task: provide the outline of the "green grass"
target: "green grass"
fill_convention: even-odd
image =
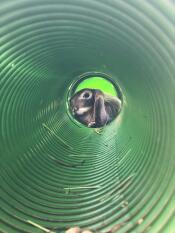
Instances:
[[[84,80],[78,85],[75,91],[75,93],[85,88],[98,89],[99,89],[105,93],[110,95],[115,96],[117,95],[117,92],[114,86],[111,82],[104,78],[100,77],[97,77],[93,76],[95,77],[91,77]]]

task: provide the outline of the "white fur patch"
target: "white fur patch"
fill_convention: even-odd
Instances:
[[[81,107],[83,108],[79,108],[76,112],[76,114],[81,115],[90,110],[92,108],[90,107]]]

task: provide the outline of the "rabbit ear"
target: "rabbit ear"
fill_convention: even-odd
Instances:
[[[97,127],[101,127],[105,125],[107,122],[107,113],[105,107],[104,96],[100,94],[95,94],[94,107],[93,118],[94,122]]]

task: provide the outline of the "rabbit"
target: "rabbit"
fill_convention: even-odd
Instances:
[[[93,89],[87,88],[79,91],[72,96],[70,100],[70,107],[74,118],[83,124],[89,127],[94,128],[101,128],[112,121],[115,117],[116,118],[119,113],[120,112],[122,103],[120,99],[116,96],[116,97],[108,95],[104,93],[100,90],[98,89]]]

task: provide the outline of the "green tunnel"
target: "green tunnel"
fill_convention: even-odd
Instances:
[[[29,0],[0,0],[0,7],[0,233],[20,233],[65,232],[69,227],[78,226],[100,233],[146,233],[175,233],[175,4],[174,0]],[[118,84],[122,91],[123,101],[122,111],[116,120],[99,131],[75,123],[69,116],[67,102],[70,86],[85,72],[100,72],[108,75]]]

